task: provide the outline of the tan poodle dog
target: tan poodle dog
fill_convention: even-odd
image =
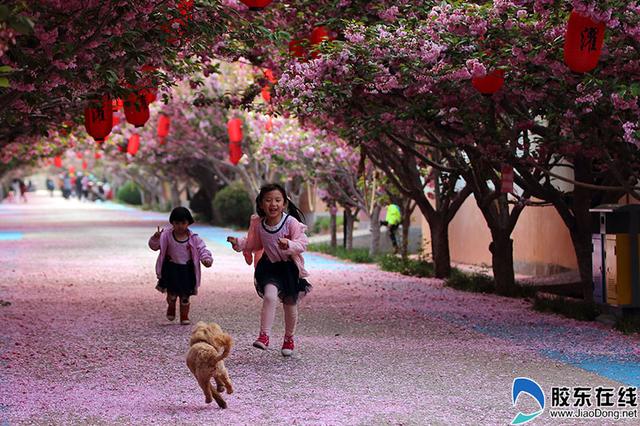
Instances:
[[[190,339],[190,348],[187,354],[186,362],[188,367],[197,380],[204,393],[206,403],[211,403],[214,398],[220,408],[227,408],[227,404],[220,394],[225,391],[229,394],[233,393],[233,387],[223,361],[228,355],[233,344],[232,337],[223,332],[220,326],[214,322],[209,324],[200,321],[195,326]],[[211,384],[212,376],[216,383],[215,389]]]

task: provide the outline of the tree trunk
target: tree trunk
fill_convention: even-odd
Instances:
[[[593,302],[592,264],[591,251],[591,214],[589,211],[592,201],[592,190],[577,185],[574,189],[573,206],[573,212],[575,220],[575,228],[570,231],[576,254],[580,274],[584,300],[588,302]],[[577,155],[574,164],[575,180],[581,182],[593,182],[593,177],[591,171],[591,161],[580,155]]]
[[[410,207],[411,199],[405,199],[402,203],[402,238],[401,255],[404,260],[408,257],[409,247],[409,239],[411,222],[411,218],[412,210]]]
[[[428,223],[431,235],[432,253],[436,278],[448,278],[451,272],[448,227],[449,223],[440,216],[432,216],[432,219]]]
[[[330,216],[330,226],[331,240],[330,244],[333,249],[337,248],[337,217],[335,209],[331,209]]]
[[[373,209],[370,219],[370,225],[371,239],[369,251],[370,256],[374,256],[378,254],[380,250],[380,217],[381,205],[376,204]]]
[[[347,250],[353,250],[353,231],[355,215],[351,213],[350,209],[345,209],[346,214],[345,215],[345,221],[344,225],[346,234],[346,239],[344,243]]]
[[[491,229],[492,241],[488,247],[492,255],[492,268],[497,291],[501,294],[508,294],[515,286],[515,275],[513,261],[513,241],[510,237],[511,232],[500,229]]]
[[[172,208],[176,207],[181,206],[180,196],[180,192],[178,186],[179,185],[177,181],[174,181],[170,188],[171,190],[171,200]]]

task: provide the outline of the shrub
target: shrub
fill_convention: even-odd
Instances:
[[[236,182],[220,190],[215,196],[212,202],[212,206],[215,212],[216,216],[220,221],[221,225],[241,227],[244,228],[248,227],[250,217],[254,210],[253,205],[248,193],[241,184]]]
[[[136,205],[142,205],[142,200],[139,188],[135,183],[131,181],[127,181],[123,186],[118,189],[116,195],[117,199],[127,204]]]
[[[637,315],[628,315],[621,318],[617,319],[615,326],[616,330],[617,329],[625,334],[640,333],[640,315],[636,314]]]
[[[330,228],[330,216],[323,216],[318,218],[317,218],[313,226],[312,233],[317,234],[329,232]],[[336,221],[338,230],[343,224],[343,216],[337,216]]]
[[[434,277],[434,268],[433,263],[420,259],[405,259],[389,254],[380,257],[378,260],[379,265],[382,270],[392,272],[397,272],[405,275],[423,277]]]

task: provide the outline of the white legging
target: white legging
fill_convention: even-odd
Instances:
[[[278,303],[278,290],[276,286],[272,284],[267,284],[264,289],[263,302],[260,321],[260,332],[269,335],[274,322],[276,307]],[[285,336],[294,336],[297,323],[298,313],[297,304],[289,305],[283,303],[285,326]]]

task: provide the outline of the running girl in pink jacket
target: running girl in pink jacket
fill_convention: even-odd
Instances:
[[[283,356],[292,356],[294,349],[294,336],[298,318],[297,302],[300,297],[310,291],[311,286],[305,278],[309,275],[305,269],[302,254],[305,250],[308,240],[305,234],[306,227],[302,222],[304,217],[298,208],[289,200],[283,187],[277,184],[269,184],[262,187],[256,199],[256,207],[257,215],[252,215],[247,237],[242,238],[228,237],[227,241],[231,243],[234,250],[242,251],[248,264],[252,264],[252,253],[255,257],[254,262],[255,267],[254,282],[257,293],[263,300],[260,322],[260,333],[253,346],[265,350],[269,344],[269,336],[275,317],[276,304],[278,299],[283,303],[285,326],[285,334],[281,352]]]
[[[156,264],[156,273],[158,280],[156,289],[163,293],[167,293],[167,309],[166,316],[169,321],[174,321],[176,313],[176,300],[180,298],[180,323],[184,325],[189,324],[190,296],[195,295],[200,284],[201,275],[200,262],[206,267],[212,266],[212,255],[201,238],[188,229],[189,225],[193,224],[194,220],[188,209],[184,207],[176,207],[171,212],[169,220],[172,226],[164,229],[159,228],[149,240],[148,244],[151,249],[159,252]]]

